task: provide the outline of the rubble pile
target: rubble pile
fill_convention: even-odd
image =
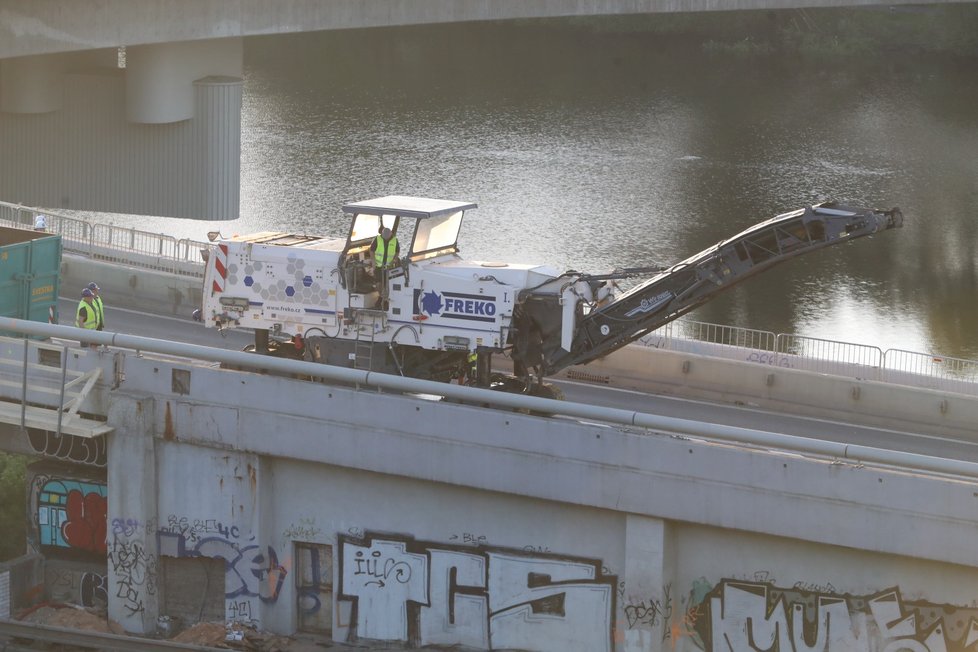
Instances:
[[[260,631],[251,626],[234,623],[202,622],[185,629],[170,639],[174,642],[207,647],[254,652],[301,652],[305,650],[328,647],[328,643],[297,642],[291,637],[271,634]],[[108,618],[105,611],[68,604],[51,603],[37,606],[19,615],[18,620],[44,625],[78,630],[122,635],[126,634],[122,626]]]
[[[117,623],[108,619],[106,613],[95,609],[63,604],[44,604],[21,615],[18,620],[46,625],[50,626],[121,635],[125,634],[124,629]]]

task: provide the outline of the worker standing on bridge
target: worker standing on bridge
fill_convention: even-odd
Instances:
[[[399,243],[390,228],[382,227],[381,231],[371,244],[370,249],[374,257],[374,270],[380,296],[379,305],[386,309],[386,302],[388,295],[388,271],[394,264],[399,254]]]
[[[102,331],[104,328],[104,306],[103,301],[100,295],[100,288],[95,282],[91,282],[87,287],[93,294],[93,305],[97,314],[97,330]]]
[[[82,290],[80,302],[76,310],[76,315],[75,326],[89,330],[96,330],[98,327],[98,314],[97,309],[94,304],[94,293],[87,287]],[[98,344],[81,342],[83,345],[95,348]]]

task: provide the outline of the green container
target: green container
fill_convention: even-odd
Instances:
[[[62,252],[62,240],[60,235],[13,228],[0,227],[0,316],[44,322],[58,323],[58,307],[57,302],[60,289],[60,271]]]

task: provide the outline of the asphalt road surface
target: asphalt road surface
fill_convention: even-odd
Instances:
[[[823,440],[848,443],[944,458],[978,462],[978,444],[963,440],[918,433],[855,425],[844,422],[790,415],[742,405],[721,404],[564,381],[559,381],[568,401],[635,411],[652,414]],[[240,350],[254,341],[251,332],[244,330],[221,333],[191,320],[131,311],[108,303],[106,307],[106,330],[153,338],[172,340],[230,350]],[[77,304],[72,300],[61,299],[59,307],[61,316],[73,315]],[[62,323],[69,323],[63,316]]]

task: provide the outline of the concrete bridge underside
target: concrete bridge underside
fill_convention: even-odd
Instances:
[[[0,4],[0,138],[5,154],[0,161],[0,195],[25,205],[228,221],[239,217],[241,83],[245,37],[281,33],[458,22],[597,15],[779,9],[865,5],[948,4],[902,0],[491,0],[281,0],[273,3],[256,0],[113,0],[97,2],[6,0]],[[126,46],[125,68],[119,68],[118,49]]]
[[[825,7],[946,4],[968,0],[491,0],[332,0],[278,0],[273,3],[260,0],[111,0],[94,3],[66,1],[6,0],[0,8],[0,58],[167,42],[312,31],[474,21],[573,16],[810,8]]]

